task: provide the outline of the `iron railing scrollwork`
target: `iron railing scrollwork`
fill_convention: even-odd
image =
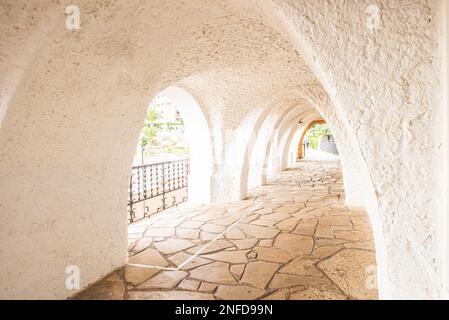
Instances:
[[[178,204],[187,201],[188,195],[189,159],[178,160],[165,162],[154,163],[143,165],[133,166],[129,181],[128,216],[128,222],[132,223],[164,210],[178,205]]]

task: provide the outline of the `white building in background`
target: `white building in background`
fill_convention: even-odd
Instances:
[[[171,122],[173,123],[178,121],[181,119],[180,114],[176,107],[173,103],[167,96],[160,94],[154,98],[149,107],[154,107],[157,112],[161,115],[161,118],[157,121],[160,122]]]

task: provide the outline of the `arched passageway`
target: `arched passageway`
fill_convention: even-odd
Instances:
[[[2,233],[0,259],[3,263],[0,285],[0,296],[6,298],[66,298],[77,292],[65,286],[67,265],[81,269],[80,289],[126,264],[126,194],[129,171],[136,140],[148,102],[159,92],[170,86],[184,88],[198,102],[210,133],[212,167],[206,169],[201,185],[210,185],[209,192],[201,195],[215,203],[237,203],[248,195],[248,188],[264,184],[290,164],[291,141],[297,139],[298,125],[321,118],[325,119],[335,137],[339,152],[347,206],[365,206],[374,229],[380,298],[419,298],[440,297],[442,293],[444,231],[440,222],[444,198],[438,186],[445,185],[439,170],[443,152],[444,137],[439,134],[445,125],[440,95],[435,88],[440,88],[440,30],[435,21],[442,3],[428,0],[410,6],[413,10],[403,10],[403,4],[384,0],[379,2],[382,25],[376,28],[366,26],[366,1],[348,1],[323,4],[319,1],[205,1],[197,0],[182,2],[172,0],[101,2],[78,0],[81,17],[80,29],[65,29],[64,3],[6,0],[1,2],[0,83],[1,209],[1,224],[7,232]],[[291,192],[292,186],[288,184],[278,189]],[[252,158],[261,160],[254,167]]]

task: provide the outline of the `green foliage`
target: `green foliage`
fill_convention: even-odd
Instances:
[[[148,145],[153,143],[157,135],[157,129],[154,127],[145,126],[142,130],[140,136],[139,143],[141,147],[141,148],[145,148]]]
[[[319,146],[319,144],[322,138],[332,134],[331,133],[331,132],[327,125],[328,124],[315,124],[307,131],[306,135],[308,139],[309,143],[309,147],[316,150]]]
[[[144,126],[141,131],[139,138],[139,145],[145,155],[155,155],[161,152],[165,153],[184,154],[188,153],[188,148],[182,144],[182,136],[178,138],[174,138],[170,135],[178,135],[172,131],[184,128],[184,123],[182,119],[180,119],[174,122],[165,122],[162,115],[157,110],[159,104],[156,103],[155,105],[151,105],[145,116]]]
[[[157,135],[159,125],[155,122],[162,116],[153,108],[149,108],[145,116],[145,122],[144,126],[141,131],[139,139],[139,144],[142,149],[144,149],[147,145],[151,145],[154,141]]]
[[[153,124],[157,122],[157,120],[162,116],[153,108],[149,108],[146,114],[145,119],[145,123],[148,124]]]
[[[313,136],[309,138],[309,147],[316,150],[318,148],[319,138],[320,137]]]
[[[184,146],[170,146],[165,149],[165,150],[167,153],[176,154],[188,154],[188,148]]]

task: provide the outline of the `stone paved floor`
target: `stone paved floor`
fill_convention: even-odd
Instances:
[[[127,266],[115,272],[74,297],[76,299],[290,299],[294,300],[311,299],[376,299],[375,278],[375,255],[370,226],[365,212],[347,209],[344,205],[342,180],[339,163],[335,161],[319,162],[299,162],[295,167],[280,174],[266,186],[255,189],[248,200],[210,206],[176,208],[129,226],[129,260]]]

